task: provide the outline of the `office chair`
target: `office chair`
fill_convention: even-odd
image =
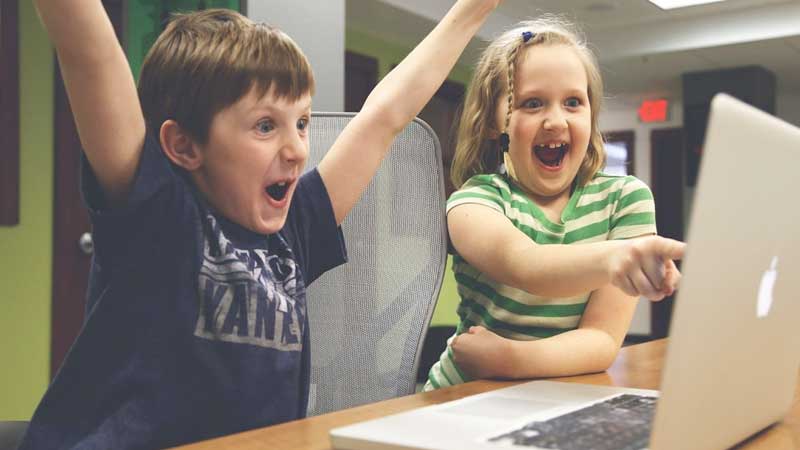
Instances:
[[[439,141],[431,128],[421,120],[416,119],[399,134],[371,183],[342,225],[349,259],[347,263],[323,275],[308,288],[307,297],[311,346],[311,387],[308,415],[315,415],[413,393],[421,349],[438,296],[444,272],[447,245],[443,173]],[[309,168],[316,166],[352,117],[354,113],[314,113],[311,119]]]
[[[28,421],[0,421],[0,450],[16,450],[20,443],[24,434],[28,426]]]

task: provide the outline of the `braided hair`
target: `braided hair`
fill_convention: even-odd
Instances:
[[[516,179],[512,163],[508,152],[510,144],[510,138],[508,132],[509,125],[514,102],[514,85],[516,62],[518,52],[520,48],[537,35],[529,31],[522,32],[522,38],[517,45],[513,46],[510,51],[508,57],[508,75],[507,98],[507,110],[503,130],[499,137],[499,141],[500,149],[503,154],[504,165],[508,174],[512,179]]]

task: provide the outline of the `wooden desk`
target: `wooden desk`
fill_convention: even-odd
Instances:
[[[431,392],[421,393],[295,421],[184,446],[179,448],[195,450],[230,450],[269,449],[292,450],[300,449],[329,450],[331,446],[328,433],[330,429],[362,421],[461,398],[470,395],[513,385],[520,382],[476,381]],[[623,348],[614,364],[607,372],[596,374],[555,379],[559,381],[649,389],[658,389],[666,348],[666,340],[659,340]],[[794,403],[790,412],[782,422],[771,427],[736,447],[751,450],[773,450],[800,449],[800,392],[796,391]]]

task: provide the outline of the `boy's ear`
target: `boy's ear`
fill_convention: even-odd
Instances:
[[[165,120],[160,129],[159,137],[162,148],[167,157],[175,164],[189,171],[195,170],[202,166],[203,160],[202,152],[199,151],[193,140],[175,120]]]

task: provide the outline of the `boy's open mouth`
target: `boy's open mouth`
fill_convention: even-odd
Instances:
[[[559,144],[534,145],[534,155],[546,166],[555,168],[560,166],[565,154],[569,151],[569,144],[565,143]]]
[[[282,181],[270,185],[265,188],[266,193],[273,199],[277,201],[281,201],[285,197],[289,187],[291,183],[286,181]]]

